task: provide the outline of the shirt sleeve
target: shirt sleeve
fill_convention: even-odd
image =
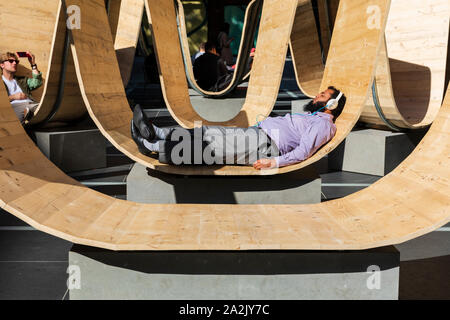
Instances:
[[[333,135],[329,127],[325,126],[315,125],[317,126],[312,126],[305,136],[297,147],[287,153],[275,158],[277,163],[278,167],[282,167],[303,161],[310,157],[313,154],[323,145],[329,141]]]
[[[32,74],[32,78],[28,78],[27,80],[27,84],[30,90],[34,90],[38,88],[42,85],[42,72],[38,73],[40,74]]]
[[[291,151],[275,158],[276,164],[277,162],[277,167],[281,167],[300,162],[308,158],[309,154],[305,148],[304,145],[300,144],[300,145]]]

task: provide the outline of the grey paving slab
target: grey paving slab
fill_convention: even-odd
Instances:
[[[125,165],[115,166],[111,166],[106,168],[83,171],[76,172],[69,174],[72,177],[77,179],[88,178],[94,179],[95,177],[114,176],[124,174],[122,173],[127,172],[132,169],[132,164],[123,164]]]
[[[61,300],[67,289],[66,283],[68,275],[66,272],[68,267],[68,261],[63,262],[31,263],[5,262],[0,262],[0,300]]]
[[[400,252],[401,261],[408,261],[432,258],[440,257],[445,256],[450,256],[450,232],[448,231],[440,232],[436,231],[417,238],[403,243],[395,246]],[[449,274],[450,272],[450,265],[449,267]]]
[[[378,176],[370,175],[350,172],[340,171],[328,172],[330,173],[321,174],[322,183],[353,183],[373,183],[379,180],[381,178]]]
[[[400,282],[399,299],[441,299],[450,300],[450,255],[424,259],[405,261],[400,263]]]
[[[26,226],[29,224],[27,224],[13,215],[3,210],[0,210],[0,226]]]
[[[48,261],[67,261],[68,257],[68,252],[72,244],[69,242],[39,231],[8,231],[2,230],[0,233],[0,262],[11,261],[39,261],[43,262]]]
[[[322,185],[322,192],[323,194],[326,198],[326,200],[330,200],[337,199],[347,196],[361,190],[365,188],[366,187],[342,187],[344,186],[338,187],[323,187]]]
[[[97,191],[108,195],[114,197],[120,196],[121,198],[126,197],[126,184],[122,185],[115,185],[107,186],[109,185],[95,186],[90,186],[90,188]]]

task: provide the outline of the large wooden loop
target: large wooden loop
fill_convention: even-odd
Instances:
[[[428,126],[433,122],[440,108],[445,90],[445,82],[447,62],[449,31],[450,3],[446,0],[428,1],[420,1],[394,0],[391,5],[385,34],[385,38],[378,56],[378,63],[376,71],[376,91],[380,106],[380,111],[376,111],[372,93],[370,96],[362,113],[360,120],[369,124],[383,125],[387,122],[401,128],[416,129]],[[317,93],[322,75],[323,66],[321,66],[320,44],[317,40],[317,29],[315,24],[312,20],[312,10],[310,6],[310,1],[300,1],[291,38],[291,46],[299,86],[305,94],[312,97]],[[319,7],[322,41],[326,55],[327,34],[324,25],[331,26],[334,14],[333,6],[329,5],[335,1],[320,0]],[[331,18],[324,18],[327,11]],[[379,113],[387,120],[381,120]],[[309,23],[303,24],[303,20]]]
[[[144,0],[110,0],[108,14],[114,46],[124,86],[127,86],[130,79],[134,61],[138,39],[141,29],[141,25],[144,8]]]
[[[214,97],[220,97],[229,93],[237,87],[243,78],[247,78],[249,76],[248,67],[250,50],[252,49],[254,39],[257,27],[257,24],[262,5],[262,0],[252,0],[248,5],[246,9],[242,33],[242,37],[240,45],[235,69],[230,83],[225,88],[218,92],[208,91],[201,88],[197,85],[194,74],[190,53],[183,5],[181,0],[177,0],[177,7],[179,26],[179,32],[185,68],[189,83],[195,90],[205,96]]]
[[[44,81],[43,86],[33,92],[33,97],[40,103],[31,121],[33,125],[44,123],[48,121],[55,122],[69,122],[80,118],[86,114],[86,109],[82,101],[73,63],[73,59],[69,50],[65,63],[64,55],[66,20],[60,0],[46,0],[39,3],[39,10],[36,10],[35,3],[25,0],[19,0],[13,3],[1,2],[0,7],[1,14],[0,25],[2,32],[2,41],[0,41],[0,52],[31,51],[36,57],[36,61],[43,75]],[[31,67],[26,59],[22,59],[17,75],[25,75],[31,77]],[[64,83],[60,80],[64,76]]]
[[[72,30],[74,46],[72,47],[82,93],[91,117],[104,135],[115,146],[130,158],[152,169],[174,174],[197,175],[274,175],[298,170],[319,160],[339,145],[352,129],[359,117],[367,97],[367,88],[370,86],[377,54],[384,28],[387,12],[380,11],[380,28],[367,28],[366,4],[350,5],[346,2],[342,3],[336,29],[331,46],[330,54],[324,75],[322,87],[333,84],[341,88],[348,96],[346,108],[336,123],[338,129],[334,138],[314,155],[301,163],[277,169],[260,171],[247,166],[172,166],[159,163],[155,158],[143,156],[138,150],[130,135],[130,122],[132,114],[127,102],[116,61],[113,52],[112,41],[102,1],[70,1],[82,7],[84,25],[80,30]],[[183,77],[173,78],[171,71],[176,74],[178,63],[182,63],[179,51],[170,49],[160,60],[161,68],[166,68],[172,82],[163,85],[172,97],[183,100],[183,91],[176,81],[185,81]],[[164,23],[166,18],[171,16],[164,6],[153,9],[152,21],[155,37],[163,35],[167,27]],[[253,84],[252,91],[261,93],[259,98],[252,94],[253,100],[263,97],[265,90],[272,91],[262,80],[267,78],[270,74],[255,76],[257,68],[252,72],[252,79],[261,80]],[[277,25],[269,29],[269,22],[279,21],[277,15],[270,15],[270,11],[266,11],[262,23],[268,30],[270,36],[278,29]],[[189,105],[180,105],[179,109],[189,112]],[[261,34],[258,43],[263,39],[277,39]],[[359,52],[359,60],[353,59],[353,52]],[[95,55],[90,54],[96,48],[103,48]],[[358,77],[354,78],[354,70],[359,70]],[[282,69],[284,58],[277,68]],[[275,6],[274,9],[279,10],[284,6]],[[166,79],[162,71],[162,83]],[[280,39],[286,49],[287,43]],[[177,28],[171,24],[169,19],[168,26]],[[166,33],[165,39],[171,39]],[[103,77],[106,72],[108,77]],[[180,89],[177,94],[176,88]]]
[[[112,198],[87,188],[67,176],[42,155],[25,133],[9,104],[4,87],[0,87],[0,206],[40,230],[76,243],[115,250],[234,250],[267,249],[343,250],[364,249],[400,243],[432,231],[450,221],[450,157],[450,89],[436,120],[426,136],[412,154],[394,171],[366,189],[341,199],[313,205],[205,205],[139,204]],[[335,80],[348,90],[350,102],[342,121],[358,118],[372,79],[378,44],[382,40],[383,20],[380,29],[366,29],[364,13],[368,4],[378,6],[385,18],[389,2],[385,0],[342,0],[338,15],[335,33],[331,44],[329,63],[334,68],[325,70],[325,79],[336,68]],[[90,114],[103,120],[110,119],[107,129],[115,132],[112,122],[126,116],[130,120],[129,112],[119,111],[124,96],[113,88],[121,79],[117,64],[111,64],[110,77],[101,82],[95,82],[95,77],[101,70],[90,70],[92,62],[87,55],[92,44],[113,50],[111,37],[94,41],[98,36],[98,22],[93,15],[105,22],[107,17],[98,14],[97,8],[102,6],[103,0],[68,0],[86,10],[83,29],[73,31],[78,74],[83,90],[84,99],[97,108]],[[359,48],[363,61],[359,65],[348,52]],[[113,110],[100,109],[106,100]],[[355,37],[365,40],[355,48]],[[354,70],[358,70],[358,79],[353,78]],[[116,60],[105,60],[106,65]],[[365,59],[372,62],[367,66]]]

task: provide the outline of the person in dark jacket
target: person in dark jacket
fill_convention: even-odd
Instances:
[[[225,62],[221,59],[217,53],[215,45],[208,41],[205,45],[205,53],[196,59],[193,67],[194,75],[198,85],[204,90],[211,91],[219,91],[218,84],[220,80],[227,76],[228,72]]]

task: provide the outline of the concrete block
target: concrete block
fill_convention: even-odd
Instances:
[[[287,204],[320,203],[321,199],[321,180],[314,169],[273,176],[240,176],[234,177],[212,176],[190,176],[172,175],[150,170],[141,165],[136,163],[127,177],[127,200],[144,203],[196,203],[229,204]]]
[[[74,300],[89,299],[216,300],[249,300],[340,299],[344,300],[377,299],[389,300],[398,299],[400,254],[393,246],[361,251],[188,251],[154,251],[116,252],[75,245],[69,253],[69,270],[75,270],[71,276],[70,299]]]
[[[414,149],[419,140],[416,133],[404,133],[387,131],[372,129],[364,129],[351,132],[344,141],[334,151],[329,154],[329,167],[330,169],[347,171],[372,175],[383,176],[387,174],[397,167]]]
[[[59,128],[55,129],[36,131],[35,134],[38,146],[45,156],[61,169],[66,172],[71,172],[106,167],[106,140],[102,135],[98,129],[89,129],[87,130]]]

